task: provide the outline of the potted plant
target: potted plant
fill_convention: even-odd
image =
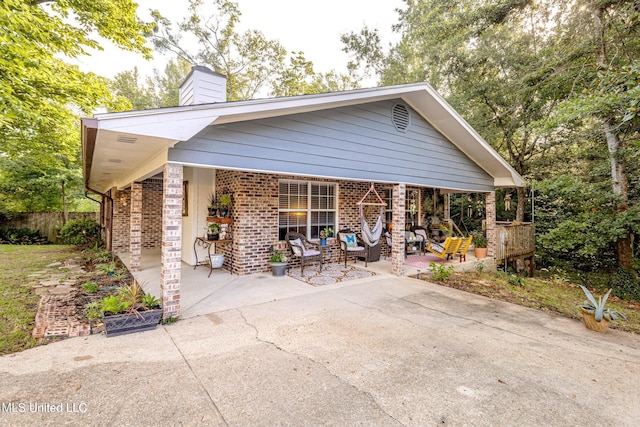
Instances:
[[[209,230],[207,234],[207,239],[210,240],[218,240],[219,238],[220,227],[219,224],[215,223],[211,223],[208,227]]]
[[[208,214],[208,216],[213,217],[217,216],[218,203],[214,193],[211,193],[209,197]]]
[[[627,319],[625,315],[616,310],[604,307],[611,292],[611,288],[603,297],[599,297],[598,302],[588,289],[584,286],[580,285],[587,298],[582,305],[576,306],[581,309],[585,326],[589,329],[599,332],[603,332],[608,329],[610,321],[622,319],[623,320]]]
[[[487,239],[482,232],[472,232],[474,248],[474,256],[477,258],[487,258],[487,246],[488,242]]]
[[[320,245],[322,246],[326,246],[326,239],[333,236],[333,229],[330,227],[326,227],[320,231]]]
[[[218,210],[221,218],[222,217],[227,217],[231,206],[232,202],[231,196],[228,194],[222,194],[218,199]]]
[[[288,259],[284,253],[280,250],[274,247],[272,254],[270,258],[270,263],[272,270],[272,276],[284,276],[288,263]]]
[[[120,287],[115,294],[106,297],[88,305],[89,310],[88,317],[102,317],[104,324],[105,330],[107,337],[155,329],[162,315],[162,310],[159,299],[152,295],[145,293],[143,289],[135,279],[130,285]]]

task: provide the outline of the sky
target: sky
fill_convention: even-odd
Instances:
[[[403,7],[403,0],[385,0],[377,2],[369,0],[326,0],[318,2],[310,2],[298,0],[235,0],[242,13],[238,27],[241,32],[249,29],[261,31],[267,39],[276,39],[289,52],[303,51],[306,59],[312,61],[316,72],[327,72],[333,69],[339,72],[346,72],[347,55],[341,51],[340,35],[351,31],[358,32],[365,24],[370,27],[379,29],[384,46],[398,38],[390,29],[398,20],[398,15],[394,9]],[[137,65],[142,74],[150,75],[154,68],[162,70],[167,60],[155,51],[153,61],[145,61],[141,56],[119,50],[112,46],[106,46],[105,51],[96,52],[89,57],[82,58],[79,62],[81,68],[109,78],[122,71],[130,70]],[[187,10],[188,0],[137,0],[139,13],[144,19],[149,19],[148,10],[152,8],[159,9],[162,14],[173,22],[178,22]]]

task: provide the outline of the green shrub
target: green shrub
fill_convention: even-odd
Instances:
[[[98,285],[90,280],[89,278],[85,283],[81,285],[81,288],[87,292],[90,293],[94,293],[98,291]]]
[[[101,241],[101,227],[95,220],[86,218],[84,219],[77,219],[68,221],[59,231],[59,236],[63,243],[76,245],[77,246],[98,246]]]
[[[41,234],[38,230],[31,230],[24,228],[18,228],[0,227],[0,244],[21,244],[19,245],[45,244],[49,243],[47,238]]]
[[[453,265],[446,266],[444,265],[440,265],[434,262],[430,262],[430,266],[432,273],[432,279],[438,281],[446,282],[450,278],[454,271]]]
[[[610,284],[613,289],[614,293],[618,298],[625,299],[634,299],[640,301],[640,282],[634,272],[619,267],[613,275],[612,275]]]

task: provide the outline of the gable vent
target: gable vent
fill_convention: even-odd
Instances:
[[[392,122],[396,129],[401,132],[406,132],[410,124],[410,115],[408,110],[406,106],[401,104],[395,104],[392,108]]]

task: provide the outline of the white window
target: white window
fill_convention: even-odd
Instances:
[[[320,230],[329,227],[335,230],[336,224],[337,194],[337,184],[304,181],[282,180],[279,183],[279,240],[283,240],[288,232],[298,232],[310,239],[319,239]]]

